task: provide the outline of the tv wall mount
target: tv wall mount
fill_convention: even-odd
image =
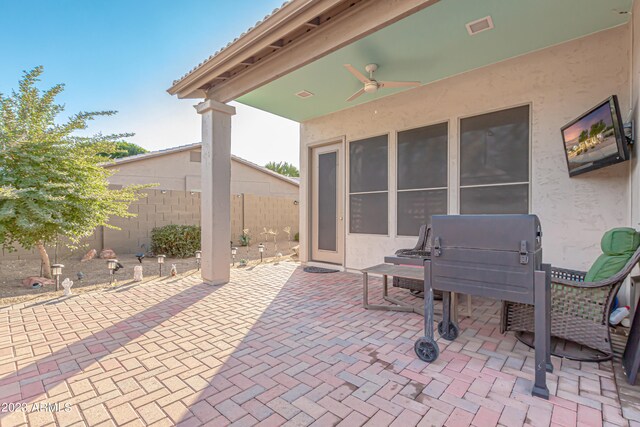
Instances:
[[[635,141],[634,128],[634,121],[632,120],[624,123],[623,124],[624,134],[626,141],[628,145],[633,145]]]

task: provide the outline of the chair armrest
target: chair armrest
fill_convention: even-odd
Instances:
[[[560,278],[556,278],[552,277],[551,282],[552,284],[559,285],[567,286],[577,288],[597,288],[611,286],[623,281],[625,277],[619,277],[619,273],[609,278],[599,281],[595,282],[577,281],[566,279]]]
[[[631,272],[635,265],[640,264],[640,247],[639,247],[623,268],[620,271],[609,278],[601,280],[597,282],[587,282],[583,281],[586,273],[552,267],[552,283],[580,288],[596,288],[608,286],[619,285]],[[562,277],[562,271],[576,273],[576,277],[582,277],[577,280],[573,277]],[[554,271],[560,273],[555,275],[554,276]]]

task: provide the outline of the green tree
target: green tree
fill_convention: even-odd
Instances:
[[[270,162],[265,165],[266,168],[285,176],[292,177],[299,177],[299,171],[293,164],[286,162]]]
[[[106,156],[113,159],[121,158],[135,155],[147,153],[149,151],[144,148],[136,144],[130,142],[122,141],[117,141],[115,144],[115,150]]]
[[[594,124],[592,124],[589,133],[589,137],[593,137],[604,131],[606,129],[606,125],[603,120],[600,120],[600,121]]]
[[[43,270],[46,277],[51,277],[49,257],[44,246],[63,237],[74,243],[91,234],[97,226],[109,226],[108,221],[111,216],[127,217],[135,216],[127,211],[129,204],[141,197],[140,190],[149,186],[131,186],[116,190],[109,190],[107,179],[113,172],[101,167],[105,160],[99,153],[112,153],[116,147],[114,143],[127,135],[96,135],[89,137],[74,136],[75,131],[87,128],[87,122],[98,116],[109,116],[116,113],[111,111],[97,112],[81,112],[72,116],[66,121],[55,119],[63,110],[63,106],[56,104],[55,99],[65,88],[60,83],[42,93],[36,86],[43,71],[42,66],[25,72],[17,90],[6,96],[0,93],[0,245],[9,250],[14,250],[16,243],[27,249],[37,248],[44,266]]]
[[[589,131],[585,129],[580,133],[579,138],[579,142],[581,142],[586,141],[589,137]]]

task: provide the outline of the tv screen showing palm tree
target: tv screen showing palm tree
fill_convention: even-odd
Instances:
[[[618,140],[623,136],[618,113],[617,100],[614,96],[562,128],[562,132],[566,157],[570,175],[574,175],[624,160],[626,155],[620,153]]]

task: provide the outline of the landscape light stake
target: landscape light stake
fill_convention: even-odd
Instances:
[[[161,278],[162,274],[162,265],[164,264],[166,256],[164,255],[158,255],[157,257],[157,261],[159,265],[159,275]]]
[[[62,268],[65,266],[61,264],[54,264],[52,265],[51,266],[51,270],[52,274],[55,278],[56,291],[60,290],[59,289],[60,277],[62,274]]]
[[[235,260],[237,252],[237,247],[233,247],[231,248],[232,260],[232,265],[235,266]]]
[[[199,250],[195,252],[196,263],[197,265],[197,269],[199,272],[201,265],[201,257],[202,251]]]
[[[109,271],[110,277],[110,285],[113,284],[114,278],[114,274],[118,261],[117,259],[110,259],[108,260],[107,261],[107,266]]]
[[[258,246],[258,250],[259,249],[261,264],[263,261],[263,255],[265,248],[264,244],[262,243],[261,242]]]

